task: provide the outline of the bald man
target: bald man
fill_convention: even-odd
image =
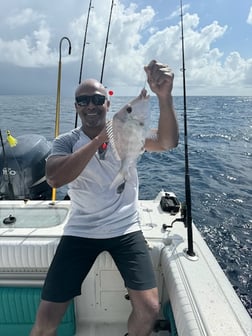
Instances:
[[[120,187],[110,188],[111,184],[118,172],[121,164],[112,151],[106,131],[106,118],[110,104],[106,90],[102,84],[94,79],[87,79],[77,87],[75,94],[75,108],[81,120],[81,126],[67,133],[61,135],[54,140],[52,151],[46,163],[46,173],[48,184],[56,189],[68,183],[72,209],[56,252],[47,274],[43,289],[41,302],[39,306],[35,323],[30,336],[48,336],[56,335],[56,330],[71,300],[76,296],[81,294],[81,286],[98,255],[105,250],[110,253],[122,276],[129,294],[133,310],[128,319],[128,336],[147,336],[151,333],[159,312],[159,304],[157,287],[154,273],[148,249],[140,227],[137,205],[138,201],[138,177],[136,168],[132,168],[128,181],[122,181]],[[156,135],[146,139],[145,144],[145,151],[161,151],[168,150],[178,145],[178,127],[172,99],[173,74],[168,66],[154,60],[144,67],[150,88],[157,95],[160,111],[158,129],[154,131]]]

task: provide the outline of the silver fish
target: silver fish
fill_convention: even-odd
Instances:
[[[118,159],[121,160],[121,166],[117,175],[112,183],[111,188],[121,183],[126,181],[129,176],[129,168],[136,165],[137,159],[140,154],[144,152],[144,147],[146,136],[148,132],[149,110],[150,112],[149,103],[149,97],[145,88],[143,88],[139,96],[138,96],[127,104],[113,116],[113,118],[107,130],[108,136],[113,149]]]

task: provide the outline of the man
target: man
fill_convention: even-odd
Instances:
[[[137,209],[138,189],[138,181],[136,169],[126,182],[121,188],[109,188],[120,167],[120,163],[115,157],[108,141],[106,130],[106,116],[110,103],[107,97],[107,93],[102,84],[93,79],[88,79],[79,85],[75,94],[75,106],[82,123],[81,127],[60,136],[54,142],[52,152],[47,161],[46,168],[47,181],[51,186],[57,188],[69,183],[69,195],[71,199],[72,209],[69,220],[47,275],[42,293],[42,299],[38,310],[35,324],[30,336],[48,336],[56,335],[56,330],[72,298],[81,293],[81,285],[99,253],[106,250],[111,254],[123,278],[128,291],[132,308],[132,312],[128,320],[128,336],[145,336],[150,335],[159,312],[158,294],[150,256],[142,233],[140,229]],[[152,60],[149,65],[144,67],[150,88],[158,96],[160,113],[157,135],[145,140],[145,150],[150,151],[163,151],[176,147],[178,142],[178,127],[172,101],[173,74],[167,66]]]

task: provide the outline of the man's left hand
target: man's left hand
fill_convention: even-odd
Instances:
[[[144,69],[147,75],[147,80],[150,87],[153,92],[159,97],[166,97],[171,94],[173,86],[173,83],[174,75],[172,71],[169,67],[170,66],[157,62],[156,60],[152,60],[148,65],[144,67]]]

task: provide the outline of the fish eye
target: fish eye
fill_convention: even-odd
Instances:
[[[126,110],[129,114],[130,113],[132,112],[132,107],[130,106],[128,106]]]

